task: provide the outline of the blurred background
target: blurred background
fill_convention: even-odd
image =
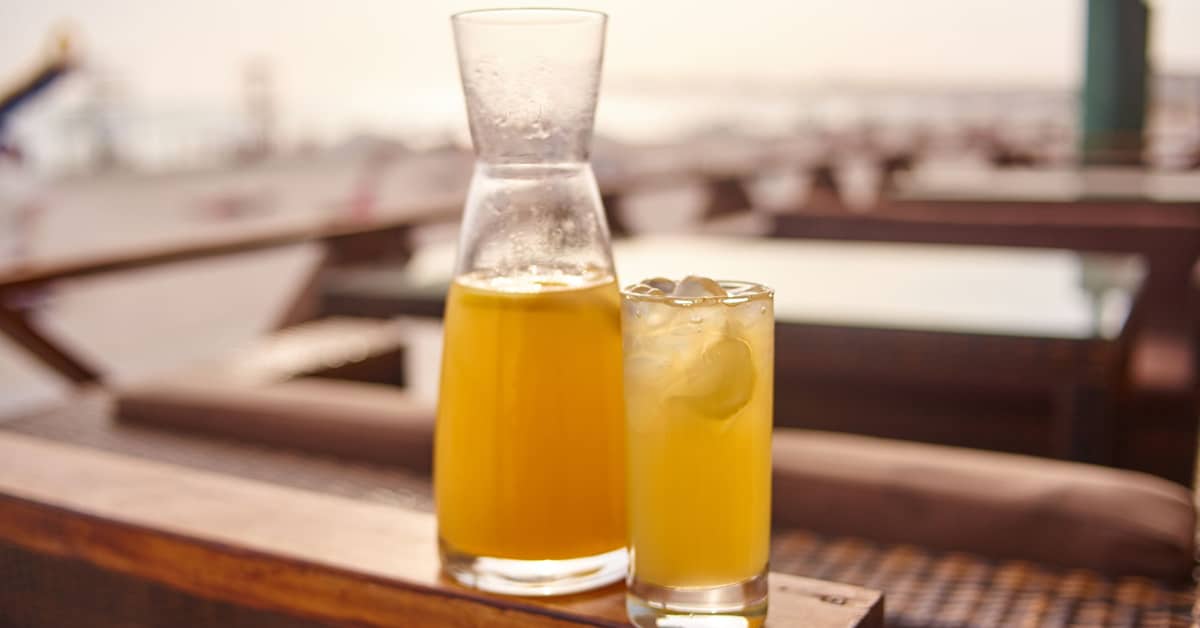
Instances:
[[[737,9],[680,2],[567,3],[612,15],[593,158],[619,250],[658,250],[657,266],[702,271],[711,251],[735,251],[727,263],[757,277],[778,278],[799,359],[778,374],[798,382],[778,403],[783,423],[1100,461],[1190,479],[1192,453],[1164,464],[1142,459],[1164,435],[1193,422],[1189,405],[1133,454],[1119,452],[1120,410],[1143,372],[1186,391],[1192,368],[1192,225],[1200,220],[1200,6],[1190,0],[1060,0],[1040,2],[925,0],[893,2],[757,2]],[[6,335],[0,337],[0,412],[17,413],[68,397],[80,381],[126,386],[224,356],[289,324],[332,315],[438,319],[471,158],[448,15],[479,3],[356,2],[335,9],[324,3],[59,2],[9,2],[0,28],[0,270]],[[971,351],[1005,338],[971,383],[942,377],[960,371],[950,339]],[[869,365],[875,332],[888,334],[913,367],[885,373]],[[1068,375],[1053,386],[1003,376],[1034,367]],[[432,398],[438,357],[432,348],[414,374]],[[1104,419],[1079,433],[1072,418],[1096,406]],[[888,409],[897,399],[917,408],[907,417]]]
[[[252,233],[269,239],[331,223],[412,220],[419,242],[452,240],[454,209],[469,175],[469,142],[447,14],[478,3],[358,2],[333,10],[326,3],[158,3],[18,2],[7,5],[0,40],[3,160],[1,261],[10,281],[41,268],[62,281],[29,281],[6,296],[32,325],[58,337],[108,379],[135,379],[230,348],[216,338],[254,336],[288,297],[288,277],[301,281],[307,259],[299,250],[240,248],[235,241]],[[863,2],[761,2],[738,10],[690,3],[574,3],[607,11],[612,16],[594,156],[617,232],[690,232],[716,217],[727,218],[704,230],[767,235],[812,225],[738,219],[800,212],[880,214],[888,196],[924,199],[1069,201],[1094,196],[1199,202],[1200,132],[1200,5],[1188,0],[1100,3],[1071,0],[1037,3],[938,0]],[[284,258],[262,277],[280,293],[272,300],[248,275],[260,262],[246,264],[238,280],[152,281],[168,269],[206,280],[222,261],[132,264],[128,272],[72,274],[72,270],[228,240],[231,253]],[[18,407],[59,391],[59,375],[8,339],[2,346],[0,406]],[[215,304],[234,322],[195,313],[187,297]],[[1087,178],[1082,162],[1122,167]],[[1026,316],[1056,316],[1035,302]]]
[[[593,159],[621,259],[699,273],[714,261],[781,285],[781,385],[780,423],[1022,452],[1136,468],[1191,482],[1194,443],[1192,273],[1200,208],[1200,6],[1190,0],[918,1],[890,3],[855,1],[758,2],[738,9],[681,2],[566,3],[612,15]],[[128,386],[219,359],[291,324],[331,316],[416,317],[436,329],[471,159],[448,15],[479,3],[357,2],[334,8],[325,3],[59,2],[9,2],[0,29],[0,279],[4,303],[0,350],[0,413],[18,413],[68,398],[80,383]],[[436,340],[406,375],[435,396]],[[890,371],[874,363],[881,341],[903,358]],[[1164,457],[1158,447],[1168,441],[1180,452]]]
[[[0,54],[0,72],[10,86],[42,64],[57,34],[72,38],[78,69],[9,121],[7,132],[37,171],[56,174],[89,172],[108,159],[128,169],[159,171],[218,164],[246,150],[253,137],[264,132],[273,155],[330,148],[358,136],[378,133],[420,148],[463,139],[464,113],[446,15],[479,3],[357,2],[332,12],[325,3],[219,2],[200,8],[184,2],[155,3],[15,2],[6,7]],[[605,136],[632,142],[667,141],[715,128],[782,135],[809,128],[837,131],[868,123],[888,128],[944,130],[982,126],[1017,135],[1055,130],[1059,159],[1070,158],[1085,64],[1085,1],[1029,2],[922,0],[902,4],[855,2],[758,2],[740,11],[671,1],[647,6],[635,2],[573,3],[606,11],[612,16],[598,131]],[[1155,166],[1178,166],[1195,134],[1200,45],[1194,34],[1200,8],[1187,0],[1155,0],[1148,21],[1147,127]]]
[[[610,1],[553,3],[606,11],[610,19],[593,157],[623,282],[643,272],[733,276],[767,282],[777,290],[776,470],[833,451],[885,461],[898,450],[916,461],[900,474],[880,462],[878,483],[857,485],[856,504],[874,503],[879,487],[947,477],[924,516],[943,517],[947,532],[919,517],[907,528],[890,515],[917,502],[879,502],[879,514],[820,527],[821,513],[786,514],[799,529],[1103,571],[1106,576],[1188,579],[1193,562],[1200,312],[1195,268],[1200,249],[1200,3],[1195,0],[826,0],[723,3]],[[0,13],[0,429],[405,506],[428,508],[428,434],[437,390],[442,308],[473,159],[448,16],[480,2],[161,1],[7,0]],[[934,618],[950,577],[969,579],[962,562],[917,562],[931,597],[905,607],[905,579],[876,579],[839,540],[827,556],[792,538],[796,573],[847,580],[888,589],[888,619],[902,625],[997,625]],[[1041,503],[1002,504],[995,512],[1019,522],[1006,536],[984,520],[961,524],[993,486],[1040,486]],[[995,477],[979,472],[988,459],[904,448],[915,442],[1023,454]],[[1187,616],[1195,595],[1187,588],[1144,596],[1146,612]],[[328,455],[395,467],[399,450],[416,478],[316,461]],[[1112,524],[1107,544],[1038,543],[1047,524],[1065,539]],[[1070,603],[1029,602],[1021,612],[1073,612],[1080,589],[1068,578],[1056,594]],[[1147,500],[1183,492],[1173,505],[1156,511],[1115,488],[1114,469]],[[308,451],[312,458],[275,458],[244,443]],[[896,440],[830,441],[790,427]],[[1120,544],[1143,533],[1167,549],[1157,554]],[[1025,564],[1020,587],[1058,587]],[[1158,537],[1167,510],[1184,523],[1168,542]],[[787,432],[814,451],[778,456]],[[800,481],[801,493],[820,483],[831,464]],[[1047,459],[1088,463],[1065,475]],[[332,413],[349,429],[327,431]],[[225,444],[199,445],[201,431]]]
[[[70,34],[79,54],[80,70],[14,120],[10,132],[27,145],[28,157],[39,169],[57,173],[86,170],[102,149],[87,120],[107,118],[121,162],[140,169],[166,169],[217,161],[243,144],[265,114],[271,118],[272,148],[284,152],[331,145],[363,132],[393,135],[419,145],[461,138],[464,117],[446,14],[479,4],[355,3],[335,12],[320,3],[281,4],[269,1],[247,6],[232,2],[196,8],[188,3],[117,3],[100,6],[85,2],[12,3],[6,10],[0,69],[10,84],[30,72],[46,53],[54,33]],[[599,132],[628,141],[664,140],[715,126],[779,133],[807,125],[836,129],[869,121],[884,125],[1001,124],[1012,127],[1046,125],[1071,130],[1084,71],[1085,3],[1080,0],[1041,3],[921,1],[897,5],[862,2],[758,3],[741,11],[666,2],[647,7],[634,2],[574,3],[612,14]],[[1188,0],[1156,0],[1148,23],[1152,135],[1174,148],[1195,136],[1195,73],[1200,60],[1194,29],[1200,10]]]

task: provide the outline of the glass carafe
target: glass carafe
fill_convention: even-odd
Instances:
[[[625,574],[624,457],[620,306],[603,208],[588,159],[602,58],[606,15],[578,10],[512,9],[465,12],[452,18],[472,137],[477,158],[463,218],[454,280],[447,299],[442,379],[436,430],[434,482],[443,570],[461,583],[495,592],[523,595],[552,595],[589,589],[616,581]]]

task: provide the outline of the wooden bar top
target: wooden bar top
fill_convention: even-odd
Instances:
[[[619,584],[591,593],[552,598],[510,598],[480,593],[451,583],[438,573],[435,519],[427,514],[321,494],[11,434],[0,434],[0,541],[34,553],[79,561],[115,573],[161,584],[202,597],[327,623],[372,626],[626,626],[623,589]],[[882,626],[882,594],[867,589],[772,573],[769,627]]]

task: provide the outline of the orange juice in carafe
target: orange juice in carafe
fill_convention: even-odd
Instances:
[[[608,553],[624,546],[623,408],[619,295],[611,276],[547,280],[543,278],[506,279],[503,286],[463,276],[451,287],[446,314],[446,338],[435,457],[441,542],[455,550],[479,556],[529,560],[564,559]]]

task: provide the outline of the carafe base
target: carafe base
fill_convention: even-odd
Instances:
[[[602,587],[624,579],[627,567],[627,551],[623,548],[591,556],[557,560],[523,560],[470,555],[452,548],[439,539],[439,550],[443,572],[462,585],[494,593],[523,596],[548,596],[568,594]]]

